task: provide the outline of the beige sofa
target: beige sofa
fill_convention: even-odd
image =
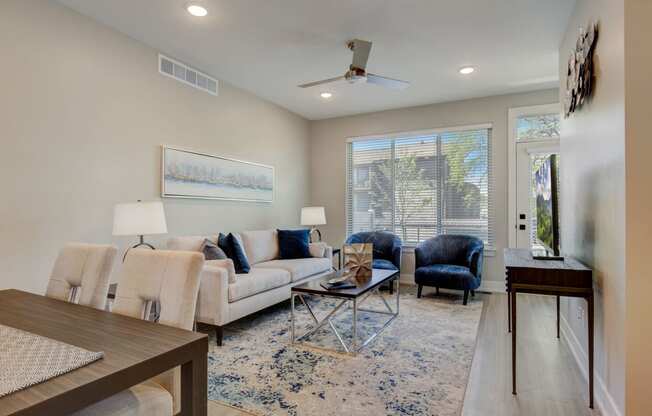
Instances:
[[[197,322],[213,326],[216,330],[218,346],[222,341],[222,326],[253,313],[290,298],[290,288],[294,285],[323,276],[331,271],[332,263],[332,248],[323,243],[311,243],[310,248],[312,258],[285,260],[279,259],[279,248],[276,230],[263,230],[259,231],[245,231],[234,235],[241,242],[251,266],[250,272],[246,274],[236,274],[231,259],[206,261],[202,274],[196,313]],[[217,241],[217,235],[208,236],[176,237],[168,240],[167,248],[171,250],[199,251],[205,238]]]

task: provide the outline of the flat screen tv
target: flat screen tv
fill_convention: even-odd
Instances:
[[[560,257],[559,219],[557,167],[558,155],[549,155],[544,161],[534,174],[534,180],[536,199],[536,212],[537,226],[536,235],[537,241],[544,249],[545,253],[538,253],[538,257]]]

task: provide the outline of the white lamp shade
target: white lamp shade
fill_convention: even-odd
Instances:
[[[327,223],[326,220],[325,211],[324,207],[304,207],[301,211],[301,225],[307,225],[311,226],[318,225],[324,225]]]
[[[116,205],[114,211],[113,236],[119,236],[150,235],[167,233],[167,227],[163,205],[160,201],[148,202],[126,203]]]

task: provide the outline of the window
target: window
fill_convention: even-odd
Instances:
[[[527,115],[519,116],[517,120],[516,133],[517,141],[543,139],[559,139],[559,130],[560,118],[559,114],[555,114]]]
[[[388,230],[400,236],[406,245],[412,245],[431,237],[442,234],[463,234],[476,236],[484,241],[489,247],[493,247],[493,233],[491,227],[491,126],[482,126],[438,131],[425,134],[399,136],[390,138],[354,139],[348,144],[347,163],[347,234],[371,230]]]

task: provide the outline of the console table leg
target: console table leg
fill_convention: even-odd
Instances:
[[[507,294],[508,315],[508,332],[511,332],[511,292],[508,291]]]
[[[594,377],[593,373],[594,361],[594,302],[593,293],[587,298],[588,314],[588,347],[589,369],[588,373],[589,379],[589,407],[593,410],[594,388]]]
[[[557,337],[559,340],[560,336],[560,297],[558,294],[556,297],[557,321]]]
[[[511,298],[512,328],[512,375],[513,395],[516,395],[516,343],[516,329],[517,325],[516,310],[516,292],[510,292]]]

